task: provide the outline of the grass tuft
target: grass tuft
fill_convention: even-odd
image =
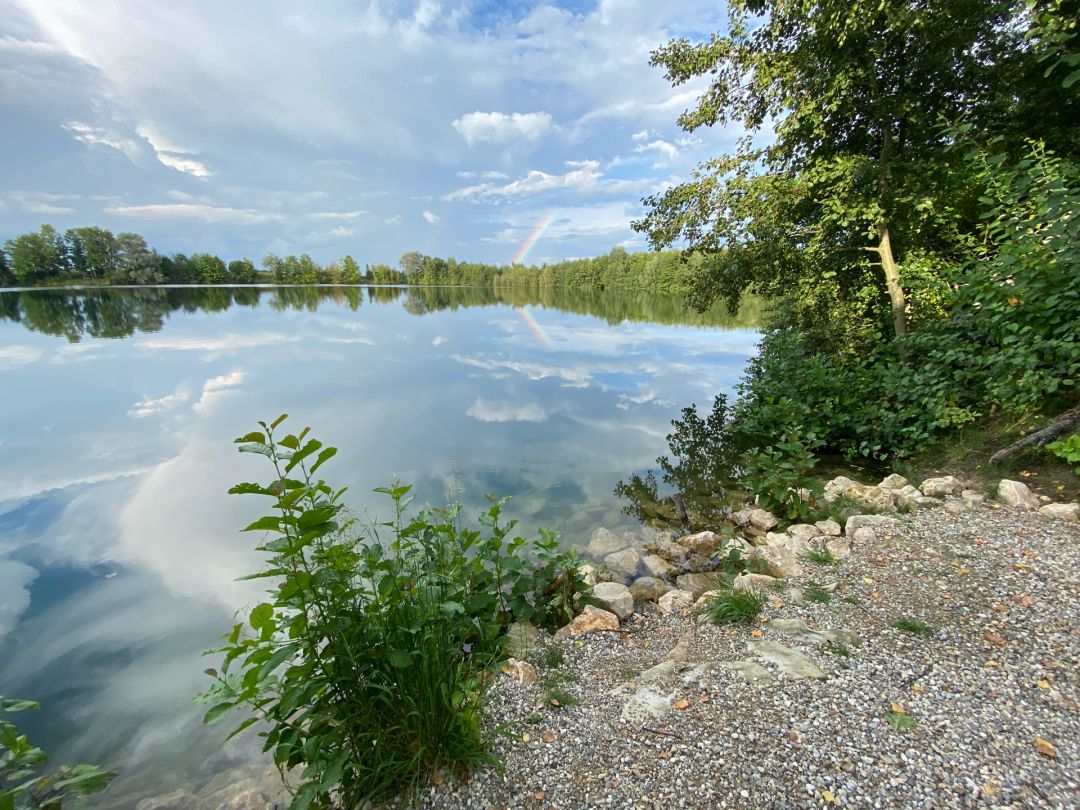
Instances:
[[[823,548],[819,550],[813,548],[802,555],[803,559],[809,562],[825,565],[833,565],[839,562],[827,548]]]
[[[732,624],[750,624],[761,611],[766,601],[766,597],[754,590],[736,590],[728,588],[720,591],[712,598],[707,601],[698,611],[699,615],[707,616],[717,627]]]
[[[829,604],[832,599],[832,594],[817,583],[812,582],[806,587],[805,596],[811,602],[822,604]]]

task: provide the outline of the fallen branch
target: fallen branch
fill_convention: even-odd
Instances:
[[[1060,415],[1049,425],[994,453],[989,460],[991,464],[996,464],[1026,448],[1033,446],[1042,447],[1055,439],[1080,421],[1080,406],[1076,406]]]

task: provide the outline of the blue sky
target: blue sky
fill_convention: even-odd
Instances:
[[[394,262],[405,251],[507,263],[539,221],[552,221],[527,258],[534,262],[598,254],[619,243],[632,250],[646,248],[628,223],[641,214],[640,198],[687,178],[697,163],[730,147],[739,133],[714,130],[685,135],[674,123],[702,85],[672,88],[648,62],[650,50],[673,36],[704,37],[723,26],[724,4],[700,1],[612,0],[539,3],[522,0],[343,0],[149,3],[144,0],[0,0],[0,240],[49,222],[60,228],[89,224],[141,233],[161,251],[212,251],[227,258],[307,251],[323,262],[351,253],[361,262]]]

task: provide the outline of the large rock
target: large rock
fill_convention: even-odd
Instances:
[[[972,504],[980,504],[986,502],[986,495],[976,490],[965,489],[960,494],[961,499]]]
[[[642,560],[641,553],[637,549],[630,547],[604,556],[604,564],[609,571],[618,576],[625,578],[632,578],[638,575]]]
[[[776,516],[769,512],[760,508],[752,509],[749,518],[749,526],[761,532],[768,532],[778,525],[779,520]]]
[[[656,554],[647,554],[642,559],[642,566],[647,571],[649,576],[660,578],[670,579],[677,575],[678,569],[664,558]]]
[[[706,591],[718,589],[724,585],[724,576],[717,572],[708,572],[706,573],[691,573],[677,577],[677,585],[680,590],[690,592],[695,601]]]
[[[595,559],[601,559],[628,546],[630,542],[623,536],[617,534],[605,528],[601,527],[595,530],[588,546],[588,551]]]
[[[643,576],[634,580],[629,589],[635,601],[640,602],[656,601],[673,588],[663,581],[650,576]]]
[[[909,485],[909,481],[903,476],[895,473],[888,476],[879,483],[879,488],[884,489],[901,490]]]
[[[619,630],[619,618],[615,614],[591,605],[586,605],[581,614],[577,616],[568,624],[557,631],[555,635],[556,641],[569,637],[575,637],[595,632]]]
[[[857,515],[849,517],[845,524],[845,534],[849,536],[853,535],[856,529],[867,527],[871,528],[877,531],[880,529],[887,532],[897,529],[900,525],[900,520],[894,517],[879,515],[868,515]]]
[[[827,676],[816,663],[807,655],[795,649],[787,647],[771,640],[750,641],[747,647],[755,654],[777,665],[783,672],[796,678],[807,678],[821,680],[826,680]]]
[[[673,590],[662,596],[658,599],[657,604],[659,608],[665,615],[689,609],[696,598],[692,592],[681,590]]]
[[[793,524],[787,528],[786,533],[798,539],[808,541],[813,538],[819,536],[823,533],[816,525],[806,524]]]
[[[828,536],[839,536],[843,529],[837,521],[830,519],[815,522],[815,527],[819,529],[822,534]]]
[[[798,555],[794,550],[792,545],[776,543],[755,548],[750,557],[751,561],[756,565],[759,571],[780,579],[801,575],[803,570]]]
[[[646,550],[649,551],[676,566],[681,566],[685,564],[690,552],[687,549],[675,542],[661,539],[652,542],[646,545]]]
[[[592,595],[600,604],[604,608],[617,616],[621,619],[625,619],[633,613],[634,605],[634,598],[629,589],[624,585],[612,582],[598,583],[592,590]]]
[[[919,488],[924,496],[940,498],[949,495],[958,495],[964,488],[963,483],[953,476],[945,476],[941,477],[929,478],[923,481]]]
[[[739,591],[755,591],[760,592],[774,588],[780,580],[778,578],[763,574],[749,573],[744,573],[735,578],[733,582],[733,589]]]
[[[843,560],[850,556],[852,548],[852,538],[842,537],[835,537],[826,542],[824,547],[835,560]]]
[[[852,486],[858,486],[857,482],[844,476],[838,476],[825,484],[824,488],[823,497],[826,502],[832,502],[847,492]]]
[[[897,494],[889,490],[867,485],[856,484],[845,491],[845,497],[865,507],[878,510],[883,512],[896,511],[898,499]]]
[[[1039,508],[1039,512],[1050,517],[1062,520],[1076,522],[1080,522],[1080,504],[1076,503],[1049,503]]]
[[[693,553],[701,554],[705,556],[711,555],[715,550],[721,546],[723,542],[723,538],[719,535],[711,531],[703,531],[695,534],[687,535],[679,538],[675,541],[689,551]]]
[[[860,526],[844,539],[848,540],[849,546],[851,542],[857,543],[861,545],[874,542],[877,538],[877,534],[874,529],[868,526]]]
[[[1036,510],[1040,508],[1041,504],[1038,498],[1024,483],[1006,479],[1002,479],[999,484],[998,491],[998,498],[1007,505],[1025,509]]]
[[[769,547],[787,549],[797,556],[803,555],[810,551],[811,546],[808,540],[786,534],[782,534],[770,533],[767,537],[766,546]]]

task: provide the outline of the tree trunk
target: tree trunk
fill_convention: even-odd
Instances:
[[[1080,405],[1059,415],[1050,424],[1039,430],[1032,433],[1011,445],[994,453],[989,460],[991,464],[996,464],[1024,449],[1031,446],[1042,447],[1055,439],[1080,421]]]
[[[908,328],[906,306],[906,297],[900,282],[899,271],[893,254],[888,226],[883,223],[879,227],[879,243],[877,248],[884,273],[888,292],[891,303],[894,331],[897,338],[907,336]]]

